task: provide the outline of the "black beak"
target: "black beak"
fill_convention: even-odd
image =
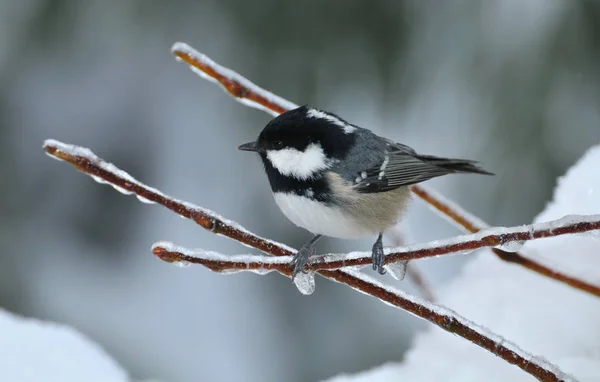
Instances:
[[[250,142],[243,144],[238,147],[238,150],[247,151],[258,152],[259,150],[256,142]]]

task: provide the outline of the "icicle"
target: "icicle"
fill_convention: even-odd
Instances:
[[[305,273],[299,272],[294,279],[294,283],[299,291],[304,295],[308,295],[312,294],[315,290],[315,285],[314,272],[309,272]]]

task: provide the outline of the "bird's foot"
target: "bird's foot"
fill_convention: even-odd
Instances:
[[[309,257],[316,255],[316,250],[312,243],[310,242],[303,245],[298,251],[293,258],[291,264],[294,264],[294,268],[292,272],[292,280],[294,280],[295,276],[300,272],[306,273],[304,269],[308,261]]]
[[[374,244],[372,248],[372,262],[373,270],[377,270],[379,274],[384,274],[387,272],[384,268],[384,259],[385,255],[384,255],[382,239],[381,234]]]

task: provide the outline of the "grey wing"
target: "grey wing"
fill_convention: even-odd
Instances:
[[[386,140],[387,152],[384,158],[361,173],[361,176],[356,178],[354,187],[358,192],[367,193],[373,193],[389,191],[400,187],[414,184],[451,173],[470,173],[491,174],[476,166],[474,161],[458,159],[443,158],[418,154],[411,148],[405,145]]]
[[[355,188],[358,192],[367,193],[383,192],[392,190],[402,186],[406,186],[422,182],[429,179],[447,174],[446,170],[429,164],[409,154],[403,153],[389,153],[379,167],[374,167],[369,169],[362,174],[367,176],[361,177],[361,181],[355,184]]]

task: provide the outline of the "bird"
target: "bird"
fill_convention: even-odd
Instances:
[[[272,119],[261,131],[257,140],[240,145],[239,150],[259,153],[277,206],[292,223],[315,235],[301,247],[293,257],[292,280],[304,269],[310,257],[316,255],[315,245],[323,236],[345,239],[352,239],[378,235],[371,251],[372,267],[381,274],[385,273],[384,265],[383,232],[398,224],[410,200],[411,194],[409,186],[437,177],[455,173],[493,174],[479,167],[475,160],[455,159],[419,154],[410,147],[377,135],[371,131],[348,122],[336,114],[304,105],[282,113]]]

